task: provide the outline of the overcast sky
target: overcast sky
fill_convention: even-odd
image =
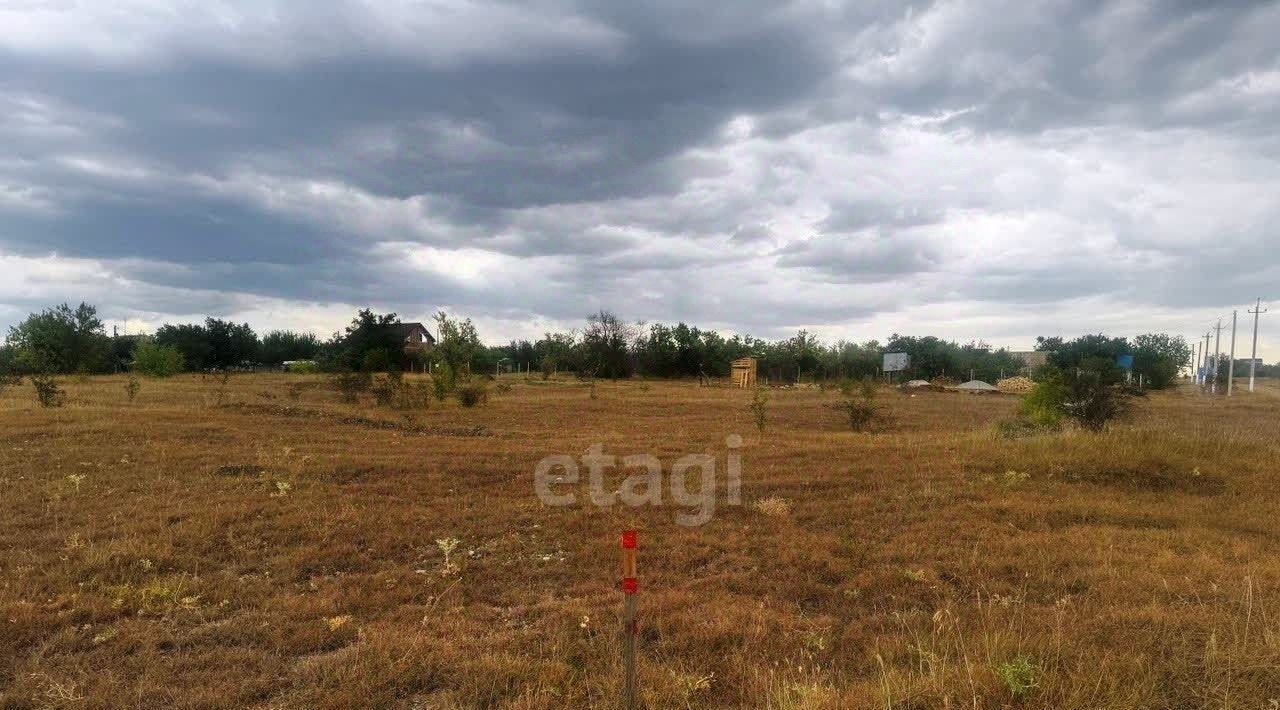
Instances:
[[[1280,3],[1199,1],[797,2],[363,0],[322,2],[254,0],[0,0],[0,329],[54,302],[89,300],[110,321],[135,330],[209,315],[330,334],[365,304],[424,321],[438,308],[472,317],[491,343],[573,325],[603,306],[630,320],[687,322],[772,338],[806,327],[826,338],[882,339],[897,331],[1029,348],[1036,334],[1203,332],[1214,318],[1280,293]],[[1262,318],[1267,360],[1280,359],[1280,310]]]

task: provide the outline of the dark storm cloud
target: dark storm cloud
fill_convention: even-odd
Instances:
[[[792,243],[776,252],[778,266],[786,268],[802,267],[819,272],[837,281],[861,282],[877,282],[933,270],[940,266],[941,255],[929,243],[907,235],[884,236],[873,234],[830,234]]]
[[[1197,303],[1195,291],[1167,284],[1216,273],[1234,289],[1269,290],[1276,274],[1274,212],[1253,208],[1280,187],[1280,10],[1274,2],[851,2],[847,3],[501,2],[258,4],[124,1],[117,14],[79,5],[5,8],[0,45],[0,256],[96,260],[121,283],[83,282],[131,304],[151,298],[156,313],[242,308],[256,298],[311,303],[386,303],[406,312],[429,312],[442,303],[500,317],[579,318],[594,307],[614,307],[638,318],[697,319],[764,332],[782,325],[854,321],[909,301],[1035,304],[1094,296],[1179,307]],[[28,292],[0,292],[0,301],[26,303]],[[75,300],[79,265],[64,290]],[[804,293],[826,287],[821,305]]]

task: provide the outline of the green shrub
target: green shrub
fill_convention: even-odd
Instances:
[[[473,407],[479,404],[487,401],[487,387],[484,383],[476,382],[458,386],[455,390],[460,403],[465,407]]]
[[[361,370],[368,373],[381,372],[387,372],[398,368],[394,365],[396,361],[391,352],[384,348],[376,348],[365,353],[361,361]]]
[[[320,372],[320,365],[314,361],[308,360],[300,361],[294,362],[287,366],[286,371],[295,374],[314,374]]]
[[[380,406],[391,406],[395,400],[399,391],[403,386],[403,378],[400,372],[391,372],[379,378],[374,379],[370,388],[376,404]]]
[[[1122,383],[1116,379],[1114,370],[1103,363],[1097,369],[1081,367],[1069,372],[1051,371],[1025,396],[1020,405],[1020,413],[1037,426],[1049,428],[1059,425],[1063,418],[1070,418],[1088,430],[1099,431],[1109,422],[1125,414],[1129,408],[1130,394]]]
[[[870,378],[865,378],[855,383],[850,378],[841,389],[845,394],[846,400],[826,405],[830,408],[843,414],[853,431],[865,431],[879,415],[879,408],[873,403],[876,392],[875,382]]]
[[[38,401],[43,408],[60,407],[65,403],[65,392],[60,388],[52,375],[46,374],[37,374],[30,376]]]
[[[1104,373],[1090,370],[1081,370],[1068,382],[1069,396],[1064,405],[1066,414],[1087,429],[1094,431],[1101,431],[1107,423],[1126,414],[1130,405],[1130,396],[1121,384],[1108,382]]]
[[[134,363],[133,368],[135,372],[154,377],[167,377],[180,373],[184,367],[184,359],[181,351],[175,346],[157,344],[151,338],[144,338],[138,342],[133,352]]]
[[[409,410],[429,408],[431,395],[430,391],[425,383],[420,382],[412,384],[403,384],[397,393],[394,406],[399,409]]]
[[[433,393],[438,401],[444,401],[449,393],[453,388],[455,381],[452,371],[447,363],[441,363],[433,371],[431,376],[432,380]]]
[[[125,389],[128,401],[132,403],[140,390],[140,384],[138,378],[131,375],[126,382]]]
[[[339,393],[342,400],[349,403],[356,403],[359,399],[359,394],[372,388],[373,383],[371,373],[363,372],[350,372],[336,374],[332,380],[332,385]]]
[[[1067,386],[1056,373],[1043,379],[1024,396],[1019,405],[1019,413],[1028,421],[1036,427],[1053,427],[1059,425],[1065,413],[1064,403],[1068,395]]]
[[[832,403],[827,406],[843,414],[847,419],[852,431],[863,431],[875,420],[878,410],[869,398],[851,398],[840,402]]]
[[[759,431],[763,431],[766,421],[766,409],[767,397],[762,389],[758,387],[753,390],[753,395],[750,407],[754,423]]]
[[[1001,664],[995,669],[997,674],[1014,697],[1022,697],[1039,687],[1041,671],[1032,657],[1022,654],[1009,661]]]

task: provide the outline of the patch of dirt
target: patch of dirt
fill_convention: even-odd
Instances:
[[[461,437],[494,437],[493,433],[487,426],[479,425],[469,427],[424,425],[398,422],[353,415],[343,415],[318,410],[286,405],[268,405],[244,403],[231,403],[218,406],[223,409],[233,409],[250,413],[281,417],[321,420],[329,421],[340,424],[386,430],[394,430],[431,435]]]
[[[1095,469],[1078,469],[1067,472],[1066,477],[1068,481],[1117,486],[1148,491],[1176,491],[1200,495],[1218,495],[1226,491],[1226,480],[1219,476],[1201,473],[1197,470],[1183,471],[1156,461],[1145,465],[1122,468],[1102,465]]]
[[[261,466],[249,464],[237,464],[233,465],[226,465],[220,466],[213,471],[215,475],[232,477],[249,476],[258,476],[267,473],[267,470]]]

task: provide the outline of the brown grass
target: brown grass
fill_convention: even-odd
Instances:
[[[994,422],[1013,413],[1013,397],[881,392],[891,426],[858,433],[825,405],[840,395],[809,390],[773,391],[763,432],[752,423],[750,392],[682,383],[597,382],[595,399],[579,382],[512,379],[482,407],[462,408],[454,399],[409,412],[344,402],[317,376],[237,375],[226,384],[194,375],[143,383],[135,402],[127,402],[124,376],[63,381],[69,403],[62,409],[39,409],[27,382],[0,397],[0,708],[612,707],[620,694],[616,536],[628,525],[640,529],[641,685],[649,707],[896,708],[1274,708],[1280,705],[1279,387],[1228,401],[1181,391],[1150,396],[1133,419],[1101,434],[1072,431],[1013,439],[996,436]],[[678,527],[671,508],[545,508],[534,495],[533,466],[545,454],[580,454],[596,441],[615,454],[653,453],[667,465],[683,453],[714,453],[723,464],[726,434],[743,435],[743,506],[725,506],[702,528]],[[1004,676],[1033,686],[1016,695]]]

